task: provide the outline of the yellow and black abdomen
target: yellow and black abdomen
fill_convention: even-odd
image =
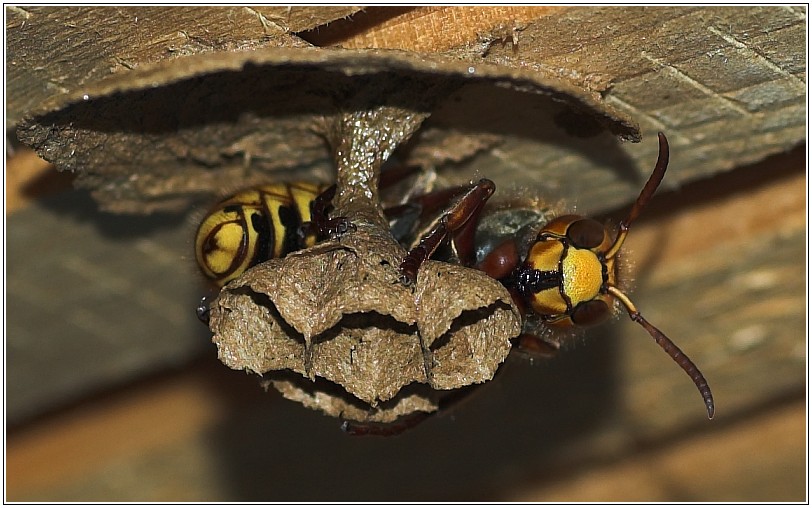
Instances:
[[[312,237],[302,244],[297,231],[302,224],[311,220],[310,204],[325,187],[303,182],[264,185],[242,191],[218,203],[205,217],[198,228],[195,240],[196,259],[203,273],[217,285],[222,286],[240,275],[252,266],[272,258],[279,258],[314,243]]]

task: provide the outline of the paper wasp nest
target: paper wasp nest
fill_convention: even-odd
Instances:
[[[519,334],[520,319],[506,292],[498,283],[478,272],[450,264],[428,262],[413,291],[398,282],[391,256],[380,256],[381,251],[397,252],[386,243],[359,232],[341,245],[330,243],[258,266],[226,286],[212,310],[212,326],[222,362],[233,368],[268,374],[272,384],[287,397],[335,416],[361,421],[390,421],[410,412],[435,410],[439,394],[430,389],[447,390],[489,380],[510,350],[509,338]],[[424,384],[423,390],[415,386],[398,396],[401,389],[413,383]],[[285,369],[301,375],[300,379],[284,374]]]
[[[504,141],[500,133],[438,127],[419,130],[423,122],[448,95],[467,88],[476,95],[500,89],[563,101],[584,114],[592,114],[615,133],[632,139],[639,136],[633,123],[602,105],[595,96],[557,78],[540,79],[538,74],[481,63],[475,67],[456,58],[418,56],[386,51],[343,51],[282,47],[186,56],[121,73],[48,101],[21,123],[19,137],[61,168],[79,172],[78,185],[90,188],[105,209],[141,213],[177,209],[221,191],[308,174],[326,174],[335,166],[338,188],[333,215],[347,216],[357,228],[339,239],[256,266],[226,286],[212,305],[210,325],[222,360],[227,366],[260,374],[287,397],[348,420],[386,422],[417,411],[433,412],[443,392],[489,380],[510,350],[510,339],[520,332],[521,319],[505,288],[475,269],[427,261],[412,288],[399,283],[398,267],[405,251],[390,235],[379,201],[376,185],[381,164],[402,144],[408,142],[407,162],[426,166],[461,160]]]
[[[422,121],[422,117],[389,106],[345,115],[338,120],[328,136],[335,148],[339,172],[334,214],[349,218],[356,227],[337,240],[258,265],[227,285],[212,308],[211,325],[222,361],[231,367],[266,374],[271,383],[287,397],[335,416],[357,421],[391,422],[408,413],[436,410],[441,392],[489,380],[511,349],[510,339],[520,333],[521,318],[508,293],[498,282],[477,271],[446,263],[426,262],[414,287],[401,284],[398,267],[406,251],[393,240],[376,199],[376,169],[388,153]]]

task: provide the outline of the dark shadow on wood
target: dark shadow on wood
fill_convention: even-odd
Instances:
[[[368,7],[361,11],[357,12],[346,18],[335,20],[323,25],[304,31],[295,34],[315,46],[323,47],[336,45],[345,40],[369,31],[374,27],[384,22],[416,9],[416,7]]]

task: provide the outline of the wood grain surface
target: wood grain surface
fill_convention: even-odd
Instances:
[[[570,134],[591,132],[584,118],[552,115],[557,102],[498,87],[473,86],[461,90],[432,114],[403,156],[430,160],[438,146],[462,147],[471,156],[444,159],[437,169],[442,181],[453,183],[488,175],[507,196],[561,201],[567,209],[621,219],[656,159],[656,131],[665,130],[672,144],[671,165],[662,188],[631,232],[622,258],[629,294],[646,318],[666,332],[702,369],[716,395],[717,416],[709,422],[695,387],[640,327],[623,316],[575,341],[554,360],[530,363],[511,357],[498,374],[460,407],[394,439],[353,439],[340,433],[337,421],[260,391],[257,378],[224,368],[191,311],[201,290],[190,256],[194,214],[135,218],[101,213],[86,192],[70,191],[47,164],[23,149],[7,156],[8,293],[7,354],[7,501],[490,501],[803,502],[809,499],[805,465],[807,401],[806,215],[806,8],[802,6],[750,7],[435,7],[415,8],[182,8],[7,8],[8,56],[8,120],[14,124],[44,102],[136,68],[203,52],[220,54],[257,48],[328,46],[333,50],[375,48],[438,56],[559,78],[638,122],[643,134],[642,144],[621,143],[606,133],[583,139]],[[78,63],[72,50],[96,48]],[[46,26],[48,44],[31,48]]]

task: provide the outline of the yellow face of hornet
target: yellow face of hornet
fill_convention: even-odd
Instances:
[[[303,245],[298,236],[298,227],[311,220],[310,205],[322,189],[318,185],[298,182],[266,185],[240,192],[222,201],[212,209],[199,226],[195,240],[196,259],[203,273],[217,285],[222,286],[240,275],[252,266],[272,258],[280,258],[289,253],[311,245],[315,242],[311,236]]]
[[[612,299],[606,288],[615,286],[616,270],[614,252],[610,255],[614,243],[605,228],[595,220],[575,215],[564,215],[553,220],[543,227],[529,251],[525,264],[530,268],[537,270],[543,280],[528,297],[528,301],[534,312],[540,315],[545,322],[556,325],[589,325],[599,323],[611,314]]]

